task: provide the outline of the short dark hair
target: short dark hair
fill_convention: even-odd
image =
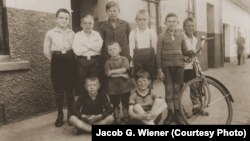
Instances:
[[[137,71],[135,77],[136,81],[137,80],[140,78],[145,78],[149,80],[150,80],[150,76],[149,72],[146,71],[141,69],[142,70]]]
[[[106,6],[106,11],[110,9],[112,7],[117,7],[119,11],[120,9],[119,4],[118,3],[114,1],[111,1],[107,3]]]
[[[114,44],[118,44],[120,48],[120,44],[119,43],[115,41],[112,41],[108,43],[107,46],[107,50],[108,48],[108,47],[114,45]]]
[[[90,76],[86,78],[84,82],[85,86],[87,82],[88,81],[98,81],[99,83],[99,78],[96,76]]]
[[[174,13],[168,13],[166,17],[165,16],[165,21],[167,21],[167,19],[171,17],[175,17],[178,18],[178,16]]]
[[[190,17],[186,18],[183,22],[183,29],[188,22],[193,22],[194,24],[194,22],[193,18]]]
[[[67,9],[63,8],[59,9],[58,9],[56,13],[56,17],[58,17],[58,16],[61,12],[66,13],[69,15],[70,15],[70,13]]]
[[[94,23],[94,18],[91,14],[87,14],[83,16],[82,16],[80,21],[82,22],[83,19],[87,18],[91,18],[93,21]]]

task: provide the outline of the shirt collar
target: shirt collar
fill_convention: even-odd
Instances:
[[[54,30],[55,32],[59,32],[62,33],[62,31],[57,27],[55,27]],[[72,32],[71,31],[68,27],[66,30],[66,33]]]
[[[87,35],[84,30],[81,30],[81,32],[84,36],[88,36]],[[93,36],[94,34],[93,30],[92,29],[90,36]]]
[[[123,23],[121,19],[120,21],[119,17],[116,22],[117,26],[116,24],[116,28],[117,28]],[[109,18],[107,24],[113,28],[113,27],[111,23]]]
[[[142,32],[140,33],[144,33],[149,32],[149,28],[148,27]],[[139,28],[137,26],[136,31],[139,32],[140,32]]]
[[[165,33],[169,35],[174,35],[174,37],[177,33],[177,30],[175,30],[174,34],[171,34],[169,29],[167,29]]]

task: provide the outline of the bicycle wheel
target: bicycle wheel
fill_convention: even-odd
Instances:
[[[196,124],[230,124],[232,120],[232,115],[233,113],[232,108],[232,104],[229,97],[230,95],[223,88],[220,84],[213,80],[209,78],[195,78],[195,79],[188,81],[182,88],[180,92],[180,107],[181,114],[183,118],[186,123],[191,125]]]

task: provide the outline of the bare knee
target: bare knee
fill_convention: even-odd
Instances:
[[[70,115],[69,121],[71,124],[75,124],[76,122],[80,120],[77,116],[73,115],[71,117]]]

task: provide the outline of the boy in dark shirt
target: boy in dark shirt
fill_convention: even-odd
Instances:
[[[110,124],[114,122],[114,118],[112,114],[112,109],[111,105],[108,100],[106,95],[98,92],[100,85],[99,81],[97,77],[92,77],[90,78],[86,78],[85,83],[85,87],[88,93],[84,95],[80,95],[78,99],[74,105],[73,114],[70,118],[69,122],[74,126],[80,131],[82,131],[91,132],[92,128],[91,125],[96,124],[102,125],[106,124]]]

